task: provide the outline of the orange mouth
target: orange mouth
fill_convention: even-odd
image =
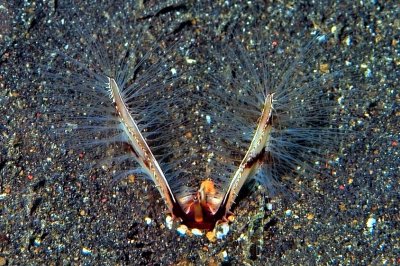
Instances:
[[[206,180],[201,183],[200,188],[197,193],[183,203],[182,202],[182,206],[179,204],[174,204],[173,209],[173,216],[179,218],[181,222],[190,228],[194,228],[208,231],[213,230],[218,221],[225,220],[226,211],[227,212],[225,204],[221,205],[219,204],[220,200],[215,200],[216,188],[215,190],[214,182],[210,180]]]

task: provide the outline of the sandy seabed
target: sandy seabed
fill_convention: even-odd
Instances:
[[[225,1],[196,2],[178,1],[125,3],[121,1],[107,3],[53,2],[36,2],[22,1],[18,3],[0,2],[0,265],[223,265],[395,265],[400,263],[399,154],[400,95],[399,90],[399,8],[395,1],[331,2],[312,4],[307,1],[244,1],[240,3]],[[223,240],[211,242],[204,237],[183,237],[165,227],[165,205],[150,182],[135,180],[132,185],[127,181],[107,190],[104,172],[89,174],[78,154],[61,150],[55,141],[44,136],[46,116],[42,112],[44,84],[43,75],[52,52],[69,43],[68,22],[62,27],[62,19],[78,20],[80,16],[93,23],[99,31],[116,23],[121,27],[128,27],[134,23],[149,23],[151,31],[171,34],[181,39],[181,44],[193,47],[206,47],[224,35],[234,25],[250,30],[264,25],[266,31],[280,39],[290,39],[293,44],[300,43],[296,36],[308,34],[314,30],[332,34],[338,48],[335,59],[349,62],[368,81],[355,87],[345,87],[340,91],[344,99],[351,99],[339,115],[347,118],[354,133],[343,146],[329,178],[313,177],[314,193],[305,194],[289,204],[280,197],[269,199],[262,190],[258,190],[241,199],[234,211],[236,219],[231,225],[229,235]],[[205,56],[196,60],[207,65]],[[146,224],[146,217],[151,218],[151,225]],[[271,203],[272,209],[267,208],[267,202]]]

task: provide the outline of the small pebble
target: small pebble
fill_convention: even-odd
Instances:
[[[82,254],[85,255],[91,255],[92,253],[92,252],[89,248],[83,247],[81,251]]]
[[[145,222],[147,225],[151,225],[152,221],[152,219],[148,217],[145,217]]]
[[[346,205],[344,203],[340,203],[339,206],[339,210],[342,211],[342,212],[347,210]]]
[[[185,133],[185,137],[188,139],[191,139],[193,137],[192,132],[188,131],[190,132]]]
[[[135,182],[135,175],[131,174],[128,176],[128,183],[132,184],[133,183]]]
[[[41,244],[41,240],[38,238],[36,238],[33,243],[35,245],[33,246],[39,247]]]
[[[370,217],[367,221],[366,225],[369,230],[370,233],[372,234],[374,230],[374,228],[376,224],[376,219],[372,217]]]
[[[345,42],[347,46],[350,46],[352,43],[351,37],[349,36],[348,35],[345,39]]]
[[[193,235],[198,236],[202,236],[203,234],[204,233],[200,230],[196,228],[193,228],[191,231]]]
[[[183,225],[181,225],[176,229],[179,235],[184,236],[185,236],[188,230],[188,227],[182,224]]]
[[[215,233],[214,231],[210,231],[206,233],[206,238],[211,242],[216,242],[216,238]]]
[[[225,251],[222,251],[221,255],[222,253],[222,257],[224,261],[228,260],[228,255],[227,251],[223,250]]]
[[[329,64],[320,64],[320,71],[323,73],[329,73]]]
[[[166,218],[166,227],[171,230],[173,226],[173,220],[171,216],[169,214]]]
[[[367,78],[371,78],[373,76],[372,73],[371,69],[367,68],[365,72],[364,71],[364,76]]]
[[[238,241],[245,241],[249,238],[244,234],[243,233],[239,236]]]
[[[186,62],[189,64],[195,64],[197,61],[193,59],[186,57],[185,58]]]
[[[225,238],[227,234],[228,234],[230,229],[228,223],[223,223],[219,225],[217,229],[216,235],[217,239],[221,239]]]
[[[322,36],[318,36],[317,39],[319,43],[325,43],[327,40],[327,36],[325,35],[320,35]]]
[[[211,117],[208,115],[206,115],[206,120],[209,125],[211,122]]]

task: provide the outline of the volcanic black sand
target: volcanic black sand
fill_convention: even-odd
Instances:
[[[307,1],[204,1],[161,1],[90,3],[55,1],[0,1],[0,265],[221,265],[400,265],[399,156],[400,95],[399,86],[400,9],[396,1],[336,1],[312,4]],[[280,197],[269,199],[261,188],[243,197],[234,210],[236,220],[231,224],[229,233],[225,239],[211,242],[204,237],[179,236],[177,232],[165,228],[165,205],[151,183],[139,180],[124,180],[112,188],[106,187],[108,173],[100,171],[93,174],[84,167],[85,158],[73,151],[62,151],[56,141],[45,136],[47,115],[42,113],[46,86],[44,74],[51,53],[68,43],[69,20],[80,17],[95,24],[98,31],[115,23],[127,23],[123,27],[137,23],[148,24],[150,33],[178,37],[179,45],[205,48],[233,28],[250,30],[262,26],[272,35],[298,45],[314,30],[331,34],[331,41],[338,46],[335,61],[350,62],[355,74],[363,76],[364,83],[339,89],[346,104],[338,115],[345,117],[352,134],[342,146],[327,176],[316,174],[310,185],[312,193],[300,195],[296,201],[288,203]],[[208,64],[197,55],[196,64]],[[303,40],[298,39],[299,33],[306,35]],[[150,218],[150,225],[146,223],[145,217]]]

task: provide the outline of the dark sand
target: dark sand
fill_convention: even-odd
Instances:
[[[5,3],[1,1],[0,9],[0,265],[203,265],[400,265],[399,156],[400,95],[399,90],[399,49],[400,7],[392,1],[347,1],[340,4],[327,2],[313,5],[307,2],[251,1],[235,4],[231,1],[213,1],[195,4],[184,1],[159,4],[155,1],[146,1],[135,8],[140,23],[148,23],[154,33],[171,33],[182,38],[182,45],[204,48],[215,40],[235,23],[249,29],[266,24],[271,34],[277,34],[298,44],[298,32],[308,35],[315,27],[326,33],[334,32],[334,39],[338,44],[337,61],[351,61],[360,74],[371,74],[365,84],[359,84],[356,89],[342,88],[341,93],[349,104],[342,110],[341,115],[350,121],[350,128],[357,133],[344,144],[331,178],[314,177],[313,192],[288,205],[280,197],[272,199],[272,212],[266,209],[266,196],[259,190],[240,201],[235,210],[236,218],[226,239],[212,244],[203,237],[182,237],[164,227],[166,208],[152,184],[136,180],[133,185],[124,181],[112,189],[104,188],[106,175],[92,180],[76,154],[63,154],[54,141],[43,135],[46,118],[41,112],[44,85],[42,75],[51,52],[68,43],[68,27],[59,28],[61,17],[67,18],[73,7],[87,20],[92,16],[98,19],[97,29],[122,21],[131,26],[134,6],[118,1],[113,4],[73,4],[60,1]],[[145,222],[145,216],[153,220],[149,227]]]

